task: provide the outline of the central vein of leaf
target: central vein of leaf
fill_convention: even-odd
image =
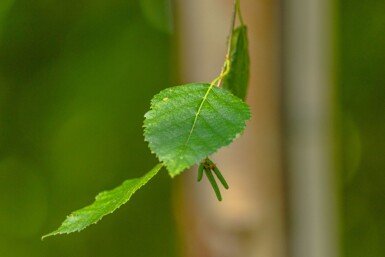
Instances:
[[[188,137],[184,145],[185,146],[183,151],[185,151],[186,147],[187,146],[189,142],[193,132],[196,125],[196,123],[201,112],[204,104],[207,99],[208,96],[213,87],[225,77],[229,73],[230,67],[230,63],[227,55],[224,65],[225,69],[225,70],[221,72],[220,76],[217,77],[210,85],[204,96],[200,105],[197,112],[196,112],[193,124]]]
[[[197,120],[202,110],[204,104],[207,99],[208,96],[210,92],[215,84],[216,83],[211,83],[203,98],[201,103],[199,107],[197,112],[196,112],[193,124],[191,129],[189,133],[189,135],[185,143],[185,146],[187,146],[189,142],[193,132],[196,125]]]

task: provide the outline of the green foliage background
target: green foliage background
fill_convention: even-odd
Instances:
[[[136,194],[126,206],[99,224],[80,233],[47,239],[43,244],[39,238],[62,223],[65,214],[91,203],[98,192],[115,187],[125,179],[142,176],[157,163],[143,139],[142,132],[143,115],[149,108],[151,97],[162,89],[174,84],[170,80],[170,37],[171,23],[168,0],[106,1],[79,0],[58,1],[0,0],[0,257],[81,256],[168,256],[175,256],[175,236],[170,193],[171,180],[164,171]],[[384,0],[362,1],[340,0],[337,14],[338,52],[338,91],[340,146],[339,162],[342,168],[339,177],[342,242],[342,256],[357,257],[384,257],[385,249],[384,189],[385,177],[384,139],[385,123],[384,115],[385,5]]]
[[[63,215],[91,203],[98,192],[117,186],[125,179],[142,176],[156,164],[156,159],[150,153],[142,135],[143,114],[149,109],[151,97],[165,87],[173,84],[170,80],[170,13],[168,1],[93,1],[89,0],[73,1],[49,1],[7,0],[0,3],[0,256],[12,257],[55,256],[175,256],[175,238],[173,218],[171,211],[170,180],[166,172],[162,172],[111,218],[107,217],[99,224],[81,233],[40,241],[40,236],[54,229],[64,219]]]
[[[339,69],[338,78],[339,86],[338,90],[340,113],[338,118],[341,141],[340,146],[340,161],[341,165],[340,182],[340,190],[341,198],[340,202],[342,233],[342,256],[351,257],[376,257],[385,256],[385,217],[385,114],[385,14],[385,1],[377,0],[365,2],[354,0],[340,0],[338,10],[338,59]]]

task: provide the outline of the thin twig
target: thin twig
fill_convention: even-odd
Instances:
[[[231,50],[231,42],[232,36],[234,29],[235,25],[236,15],[238,7],[238,0],[234,0],[233,9],[232,15],[231,24],[229,35],[227,41],[227,49],[226,58],[229,58]]]
[[[244,24],[241,12],[239,0],[236,0],[236,7],[238,16],[241,26],[244,26]]]
[[[221,74],[222,74],[226,71],[224,70],[230,68],[226,66],[228,66],[230,62],[228,61],[230,57],[231,49],[232,43],[231,45],[233,30],[234,30],[236,17],[237,12],[238,0],[234,0],[232,15],[230,30],[227,40],[227,50],[225,58],[225,62],[221,70]],[[224,76],[218,81],[217,85],[218,87],[220,86]]]

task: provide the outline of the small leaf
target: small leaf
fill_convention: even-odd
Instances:
[[[230,66],[230,71],[224,79],[223,82],[223,87],[229,90],[236,96],[244,100],[246,96],[248,87],[249,77],[250,70],[249,69],[250,62],[248,48],[247,27],[243,25],[236,28],[233,32],[231,40]]]
[[[123,184],[109,191],[105,191],[98,194],[95,201],[90,205],[76,211],[69,215],[58,229],[42,237],[42,239],[51,236],[59,234],[68,234],[73,232],[80,231],[89,226],[96,223],[104,217],[104,216],[113,212],[128,201],[135,192],[149,181],[162,168],[162,164],[158,164],[145,175],[139,178],[124,181]]]
[[[151,109],[145,116],[144,126],[145,128],[144,133],[145,139],[149,144],[149,148],[156,154],[160,161],[164,163],[172,177],[202,160],[207,156],[212,154],[222,147],[230,144],[245,128],[245,121],[250,118],[250,109],[248,105],[225,89],[210,86],[209,84],[195,83],[166,89],[155,95],[151,102]]]

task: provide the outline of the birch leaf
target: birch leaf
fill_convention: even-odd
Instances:
[[[139,178],[126,180],[119,186],[109,191],[105,191],[98,194],[94,202],[90,205],[76,211],[69,215],[58,229],[42,237],[42,239],[51,236],[59,234],[68,234],[73,232],[80,231],[91,225],[96,223],[104,217],[104,216],[113,212],[128,201],[135,192],[149,181],[153,176],[157,174],[163,165],[159,164],[146,174]]]
[[[215,152],[220,148],[228,145],[241,134],[245,127],[245,123],[250,117],[250,107],[240,99],[232,94],[227,90],[206,84],[200,83],[194,83],[175,87],[168,88],[155,95],[151,102],[151,110],[145,115],[144,128],[144,133],[145,139],[149,144],[151,150],[166,167],[172,177],[180,173]]]

